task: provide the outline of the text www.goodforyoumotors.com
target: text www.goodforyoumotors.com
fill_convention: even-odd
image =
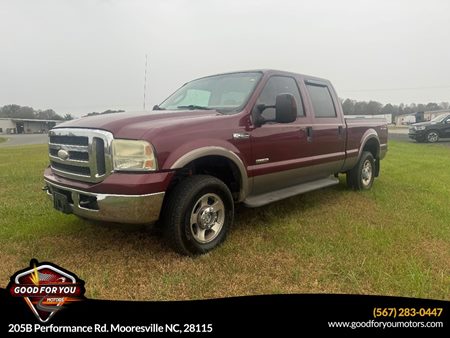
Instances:
[[[371,320],[367,321],[345,322],[328,322],[328,328],[348,328],[352,329],[367,328],[378,328],[382,329],[395,328],[443,328],[444,326],[443,321],[432,321],[428,322],[420,321],[400,321],[396,322],[390,321],[380,321]]]

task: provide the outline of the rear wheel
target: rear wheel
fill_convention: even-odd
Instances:
[[[360,159],[353,169],[347,172],[347,185],[355,190],[368,190],[372,187],[375,175],[375,161],[373,156],[370,152],[364,151],[361,156]]]
[[[439,140],[439,136],[438,132],[434,131],[429,131],[426,136],[426,138],[427,142],[432,143],[434,143],[438,141]]]
[[[220,180],[214,177],[205,175],[197,175],[186,178],[175,187],[168,197],[163,217],[165,237],[174,250],[183,255],[192,255],[205,253],[215,248],[225,239],[227,232],[233,221],[234,205],[231,193],[226,185]]]

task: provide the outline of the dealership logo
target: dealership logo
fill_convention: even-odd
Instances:
[[[84,281],[80,280],[76,275],[66,270],[51,263],[39,263],[34,258],[30,263],[30,267],[15,273],[11,278],[8,288],[12,296],[17,297],[23,297],[28,306],[37,318],[42,322],[47,322],[52,318],[54,314],[63,308],[63,305],[84,299]]]

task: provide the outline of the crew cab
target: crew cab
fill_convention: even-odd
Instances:
[[[409,127],[409,138],[416,140],[418,142],[426,142],[433,143],[437,142],[442,138],[450,138],[450,114],[443,114],[437,116],[431,120],[426,122],[415,123]]]
[[[227,73],[200,78],[185,84],[150,112],[103,115],[77,119],[60,124],[49,132],[49,167],[44,171],[45,189],[55,209],[89,219],[125,223],[153,223],[158,221],[169,244],[179,253],[189,255],[202,254],[218,246],[224,239],[233,222],[235,203],[242,203],[248,207],[258,207],[302,193],[339,184],[338,173],[346,173],[348,186],[356,190],[369,190],[380,171],[380,163],[387,151],[387,125],[383,119],[345,119],[337,93],[329,81],[321,78],[274,70],[258,70]]]

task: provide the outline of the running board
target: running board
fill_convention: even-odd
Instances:
[[[290,187],[259,195],[247,197],[243,202],[245,206],[253,208],[258,207],[277,201],[294,196],[300,194],[330,186],[339,184],[339,179],[335,178],[333,175],[328,178],[320,179],[315,181],[304,183],[294,186]]]

